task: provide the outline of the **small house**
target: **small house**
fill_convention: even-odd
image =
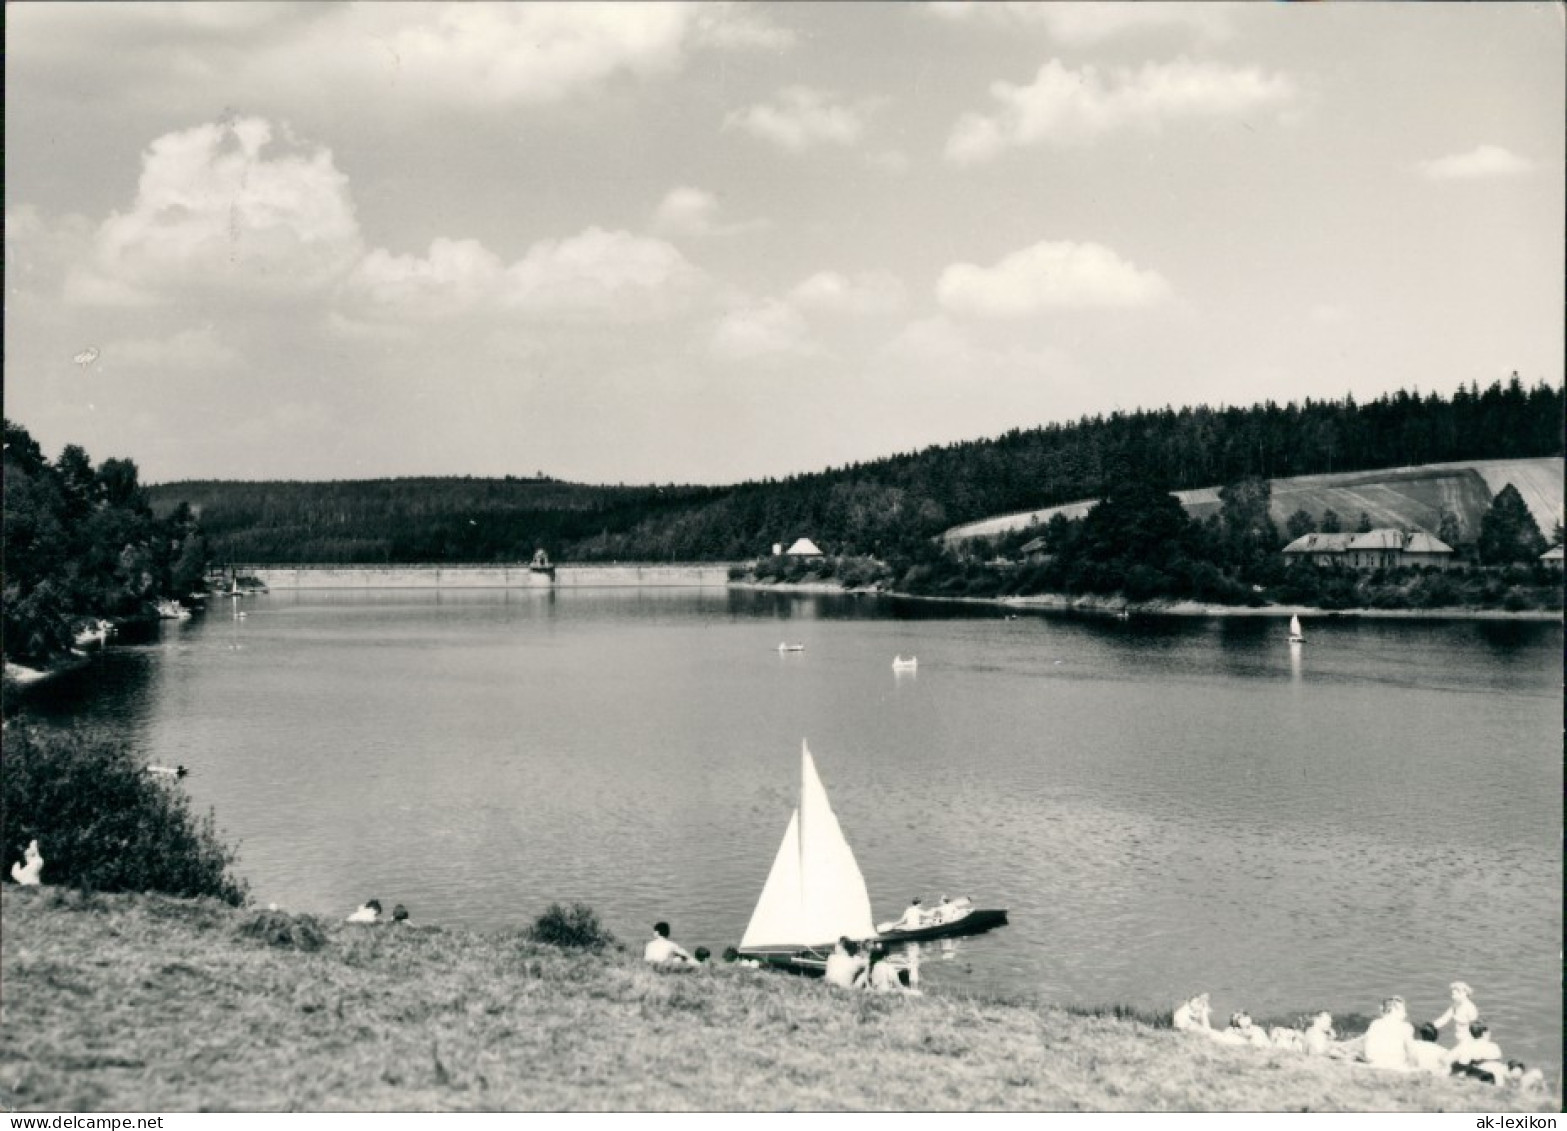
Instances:
[[[822,551],[808,538],[800,537],[785,552],[786,556],[795,557],[823,557]]]
[[[1547,550],[1539,559],[1540,564],[1559,573],[1563,571],[1564,565],[1564,551],[1562,545],[1557,545]]]

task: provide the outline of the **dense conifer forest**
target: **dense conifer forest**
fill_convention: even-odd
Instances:
[[[1364,404],[1352,400],[1135,411],[1012,431],[997,438],[958,443],[812,473],[727,486],[598,487],[538,479],[423,478],[348,482],[181,482],[152,487],[148,495],[160,512],[189,501],[220,560],[250,562],[486,562],[526,560],[540,546],[563,561],[746,560],[768,552],[773,544],[809,534],[827,553],[894,557],[922,554],[921,544],[951,526],[993,515],[1101,496],[1110,483],[1131,475],[1163,491],[1307,474],[1375,469],[1447,461],[1560,455],[1563,451],[1563,392],[1542,383],[1527,389],[1516,375],[1483,390],[1472,384],[1446,396],[1400,390]]]

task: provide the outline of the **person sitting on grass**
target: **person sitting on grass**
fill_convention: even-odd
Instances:
[[[1267,1032],[1271,1046],[1278,1049],[1299,1052],[1305,1052],[1303,1032],[1299,1029],[1285,1026],[1274,1026]]]
[[[1491,1039],[1489,1027],[1485,1022],[1477,1020],[1469,1025],[1468,1034],[1446,1055],[1453,1074],[1465,1074],[1482,1078],[1489,1075],[1493,1084],[1505,1079],[1508,1073],[1507,1065],[1498,1044]]]
[[[694,952],[694,961],[698,964],[702,964],[707,963],[711,955],[709,948],[700,946]]]
[[[1409,1049],[1411,1064],[1416,1070],[1439,1076],[1447,1075],[1449,1071],[1448,1055],[1450,1051],[1437,1044],[1438,1028],[1432,1021],[1421,1025],[1416,1031],[1417,1039],[1412,1042]]]
[[[1328,1055],[1338,1037],[1333,1027],[1332,1014],[1326,1011],[1316,1013],[1303,1034],[1304,1051],[1309,1055]]]
[[[409,919],[409,914],[405,906],[400,903],[394,906],[392,916],[394,923],[405,924]]]
[[[871,942],[866,945],[868,967],[864,983],[866,988],[874,992],[888,992],[910,994],[918,993],[904,981],[905,968],[901,964],[891,959],[880,944]]]
[[[678,966],[691,964],[695,961],[690,953],[669,939],[670,928],[668,922],[660,921],[654,924],[654,937],[644,947],[644,958],[646,962],[661,966]]]
[[[352,923],[378,923],[382,912],[382,908],[378,899],[372,898],[358,908],[348,916],[346,921]]]
[[[41,872],[44,862],[40,852],[37,839],[32,839],[24,850],[24,862],[16,862],[12,864],[11,874],[16,883],[22,886],[41,886]]]
[[[724,963],[737,965],[743,968],[755,969],[760,968],[761,962],[748,958],[743,958],[735,947],[731,946],[725,949],[722,956]]]
[[[846,937],[840,937],[826,963],[825,978],[828,984],[845,989],[858,988],[864,979],[866,970],[866,960],[859,952],[859,945]]]
[[[1466,982],[1456,981],[1450,984],[1451,1006],[1431,1023],[1439,1031],[1451,1021],[1456,1045],[1463,1042],[1467,1035],[1470,1024],[1479,1019],[1478,1007],[1472,1000],[1472,989]]]
[[[1384,1001],[1381,1016],[1371,1023],[1364,1036],[1361,1051],[1364,1061],[1372,1066],[1386,1069],[1407,1070],[1411,1067],[1410,1047],[1414,1039],[1413,1025],[1407,1020],[1407,1009],[1403,998],[1395,996]]]
[[[1271,1042],[1265,1032],[1254,1024],[1252,1019],[1247,1011],[1241,1010],[1232,1014],[1229,1025],[1220,1036],[1226,1043],[1241,1044],[1253,1047],[1266,1048],[1271,1047]]]
[[[1184,1002],[1174,1010],[1171,1024],[1175,1030],[1184,1032],[1199,1031],[1212,1035],[1210,997],[1208,993],[1201,993]]]

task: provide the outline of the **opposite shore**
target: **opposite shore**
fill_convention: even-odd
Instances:
[[[730,588],[813,594],[870,595],[931,602],[988,606],[1006,609],[1061,611],[1113,617],[1123,612],[1138,616],[1202,617],[1288,617],[1292,615],[1317,618],[1352,619],[1356,618],[1560,622],[1565,618],[1562,610],[1527,610],[1515,611],[1461,607],[1424,609],[1385,609],[1359,608],[1332,610],[1303,605],[1228,606],[1186,600],[1131,602],[1123,598],[1093,595],[1039,594],[1017,597],[968,597],[919,595],[872,587],[848,588],[832,582],[778,582],[730,581]]]

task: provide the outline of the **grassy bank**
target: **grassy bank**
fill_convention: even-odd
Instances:
[[[730,967],[660,974],[626,954],[565,951],[529,941],[522,933],[481,934],[419,926],[354,926],[158,896],[99,895],[6,886],[1,897],[4,1025],[0,1027],[0,1105],[7,1110],[805,1110],[1557,1110],[1555,1097],[1522,1095],[1469,1082],[1386,1075],[1364,1067],[1213,1044],[1133,1021],[1084,1016],[1026,1001],[1003,1003],[947,997],[889,998],[837,992],[824,984]]]

